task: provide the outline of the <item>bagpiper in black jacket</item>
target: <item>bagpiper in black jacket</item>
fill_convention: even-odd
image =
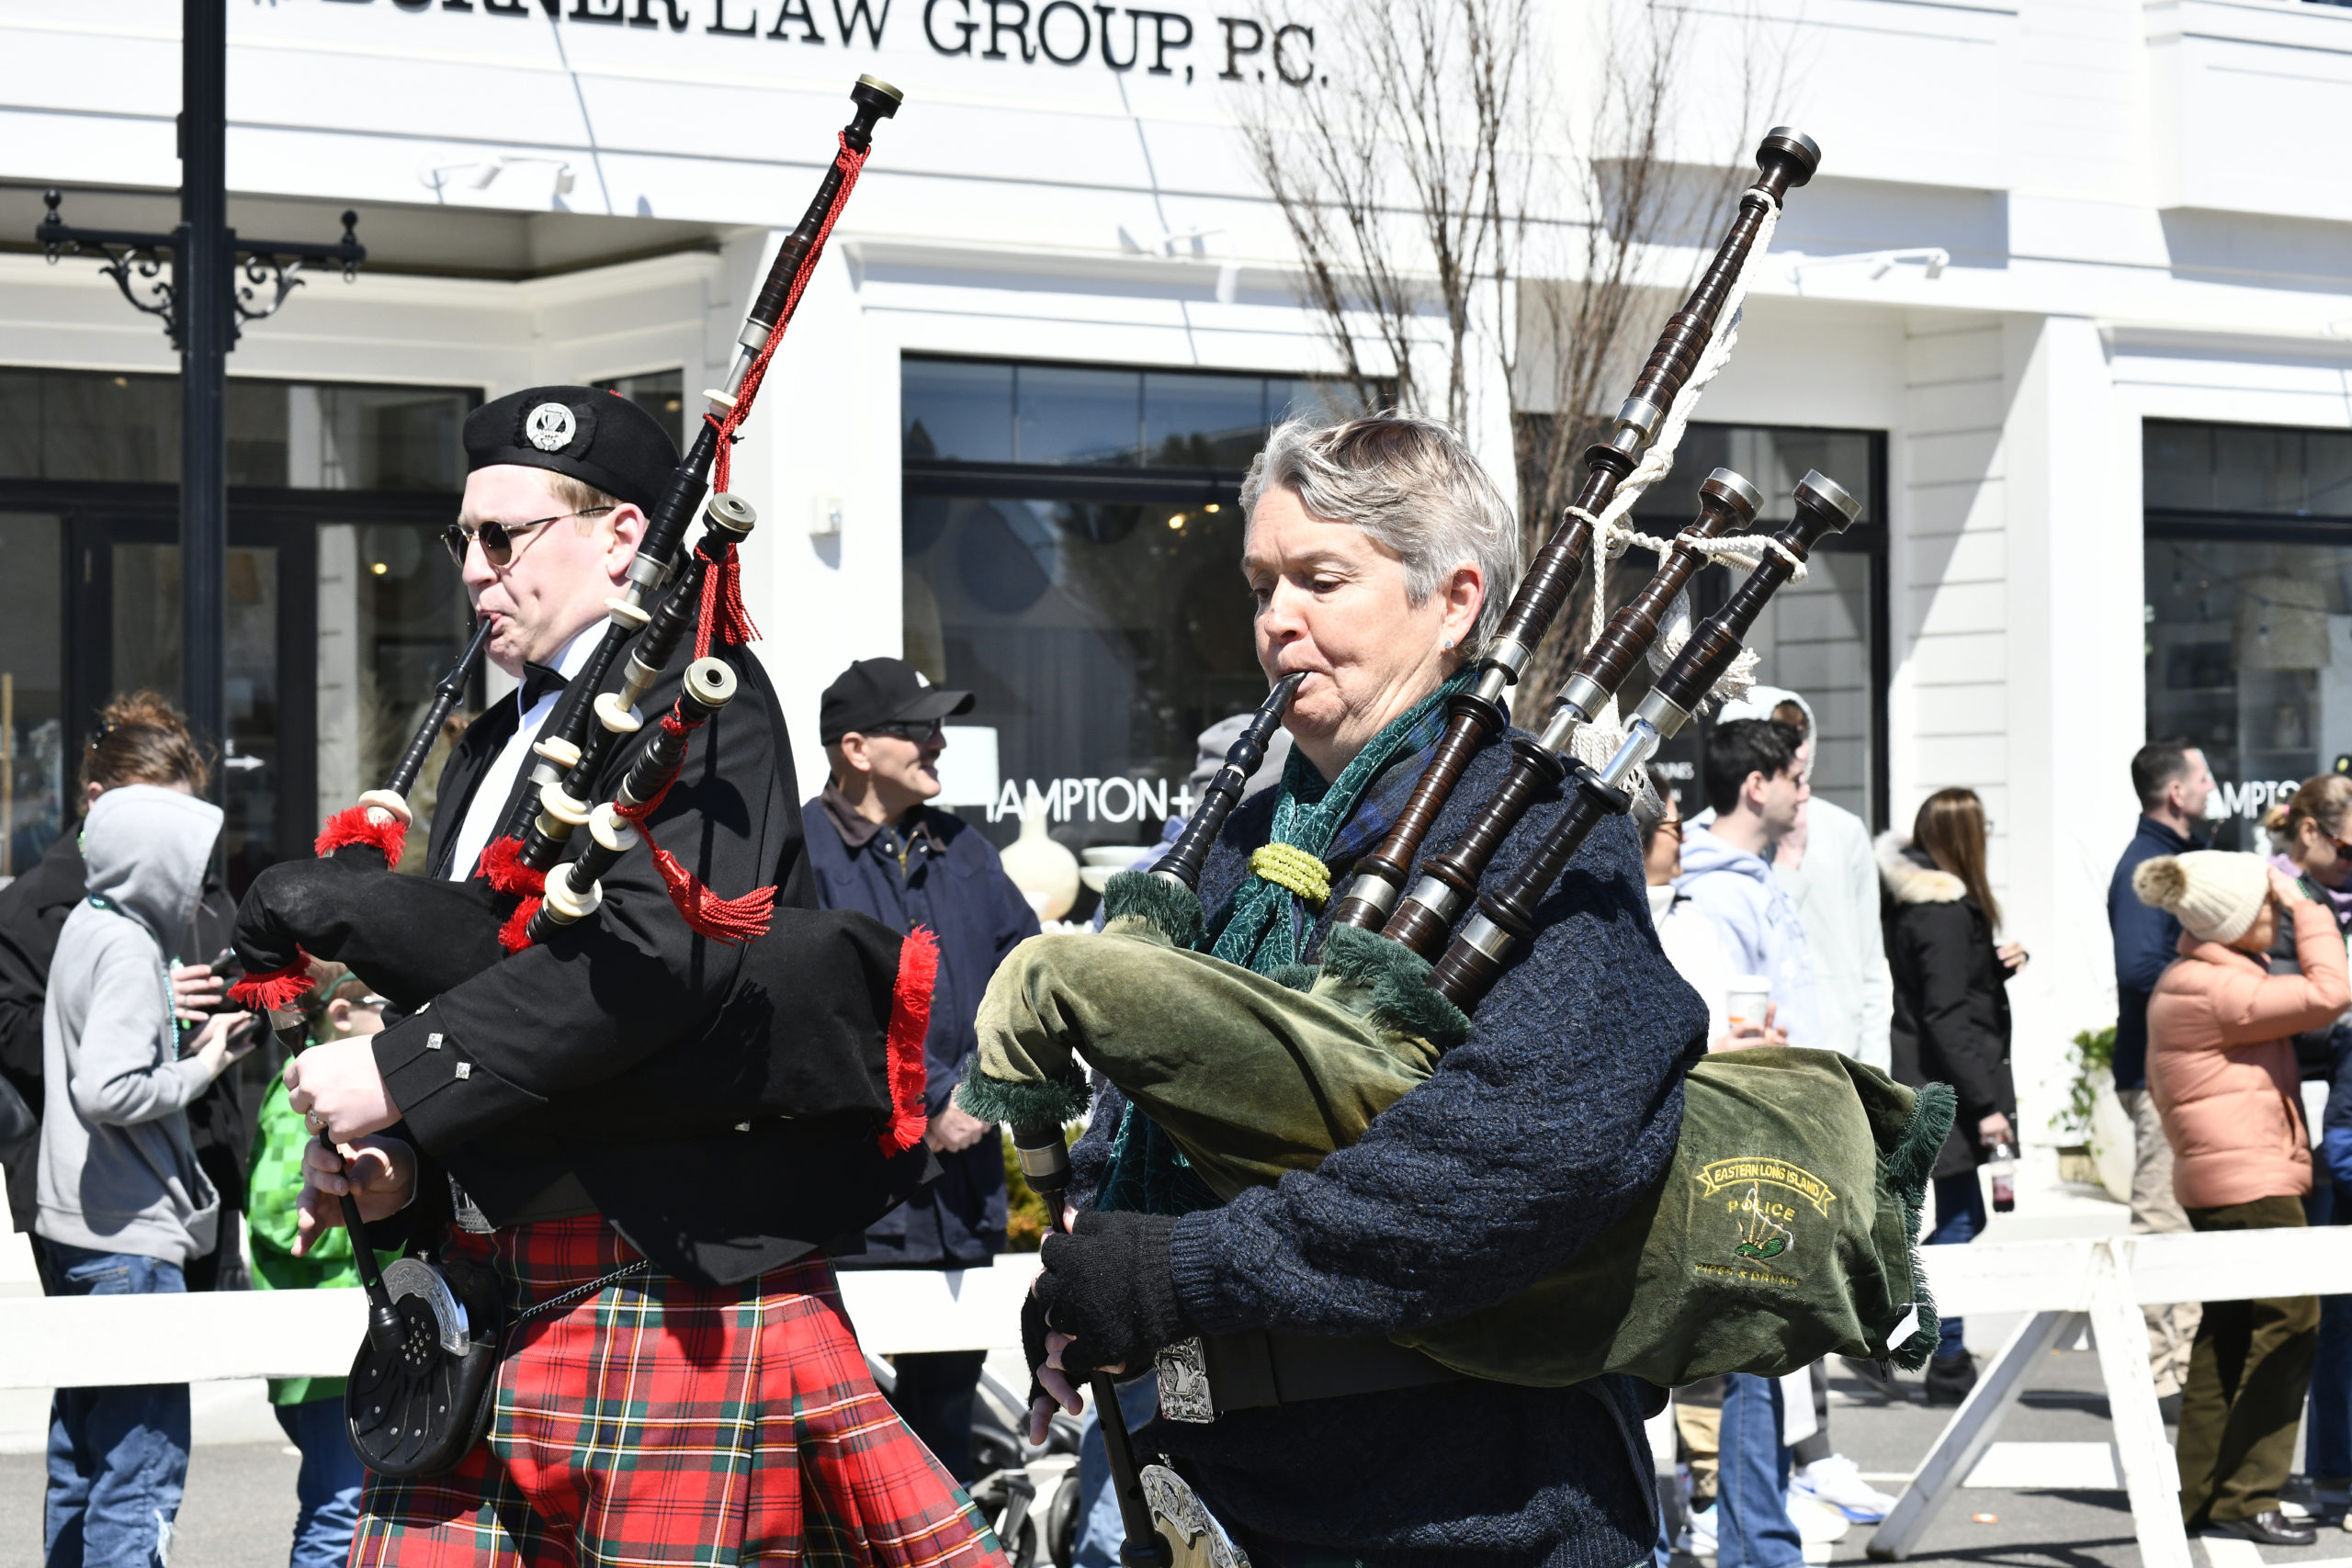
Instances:
[[[654,840],[722,898],[775,886],[775,930],[745,947],[699,938],[684,924],[642,843],[605,875],[602,911],[481,972],[374,1038],[376,1061],[403,1122],[392,1132],[418,1146],[497,1225],[597,1212],[665,1270],[695,1281],[726,1285],[754,1277],[865,1226],[933,1169],[923,1147],[886,1157],[871,1115],[806,1115],[810,1107],[858,1100],[855,1066],[820,1046],[874,1015],[870,964],[811,960],[793,912],[816,907],[780,703],[755,656],[731,648],[719,653],[740,676],[739,695],[695,735],[679,781],[648,821]],[[520,718],[510,700],[467,728],[441,778],[427,866],[441,873],[474,790]],[[449,1211],[429,1170],[407,1215],[409,1240],[428,1241]],[[614,746],[590,799],[610,800],[637,748]],[[681,683],[673,671],[647,693],[640,712],[666,712]]]

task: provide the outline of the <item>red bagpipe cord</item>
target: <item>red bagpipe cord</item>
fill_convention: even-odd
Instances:
[[[371,843],[382,852],[389,867],[397,867],[404,852],[409,825],[387,812],[379,820],[374,807],[354,806],[337,813],[325,823],[313,846],[318,858],[326,858],[344,846],[355,843]]]
[[[916,927],[902,943],[886,1040],[888,1081],[893,1108],[892,1120],[878,1140],[883,1153],[894,1156],[913,1147],[927,1132],[926,1094],[927,1082],[926,1041],[939,954],[938,939],[929,928]]]
[[[779,318],[737,389],[735,401],[722,420],[707,413],[704,418],[717,427],[718,440],[714,461],[713,489],[727,491],[731,484],[731,451],[738,429],[748,415],[773,357],[814,273],[826,243],[853,191],[868,153],[852,151],[843,136],[835,164],[843,177],[814,243],[797,271]],[[737,553],[730,546],[706,575],[695,646],[695,658],[707,657],[714,642],[723,646],[741,646],[760,637],[741,599]]]
[[[674,906],[689,928],[703,937],[731,943],[745,943],[769,931],[775,897],[775,886],[763,887],[733,899],[722,899],[656,842],[646,819],[662,802],[679,776],[674,770],[647,801],[634,807],[616,807],[616,815],[632,825],[644,840]],[[674,736],[684,736],[699,726],[684,723],[673,709],[660,720],[663,728]]]
[[[249,974],[228,989],[228,998],[252,1011],[289,1010],[312,987],[311,957],[298,945],[292,961],[279,969],[261,974]]]
[[[481,853],[476,871],[497,893],[518,896],[519,903],[497,933],[503,949],[513,954],[529,944],[528,929],[543,900],[545,873],[526,867],[520,863],[521,839],[510,836],[492,840]]]

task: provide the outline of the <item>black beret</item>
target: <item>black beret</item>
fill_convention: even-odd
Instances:
[[[648,511],[653,508],[681,459],[668,434],[649,412],[616,393],[579,386],[529,388],[488,402],[469,414],[462,429],[469,472],[495,465],[525,465],[566,475]]]

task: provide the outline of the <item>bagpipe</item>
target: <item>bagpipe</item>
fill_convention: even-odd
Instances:
[[[741,599],[737,550],[756,524],[752,507],[727,491],[731,448],[868,154],[875,128],[899,109],[901,94],[873,77],[861,77],[850,93],[855,111],[812,200],[779,251],[747,316],[724,387],[706,393],[711,408],[662,491],[597,644],[533,742],[534,771],[513,814],[464,881],[398,874],[413,815],[405,798],[448,715],[480,667],[489,628],[478,627],[387,784],[326,822],[311,858],[264,869],[241,903],[234,942],[246,974],[231,995],[297,1031],[313,958],[341,962],[401,1010],[413,1012],[517,953],[594,920],[604,902],[603,878],[628,855],[649,856],[678,917],[697,937],[742,949],[739,987],[806,1002],[808,1017],[773,1020],[777,1049],[796,1058],[758,1077],[795,1096],[790,1106],[756,1108],[808,1119],[854,1114],[875,1119],[886,1154],[911,1148],[923,1133],[921,1028],[904,1027],[910,1007],[927,1013],[937,946],[927,931],[904,936],[856,913],[775,908],[773,886],[723,899],[655,841],[650,819],[678,779],[692,736],[729,705],[739,685],[736,648],[757,635]],[[641,699],[675,682],[676,695],[650,725],[637,711]],[[686,647],[694,656],[682,674],[668,667]],[[699,507],[702,527],[691,548],[685,541]]]
[[[1104,933],[1037,939],[1014,951],[990,985],[978,1016],[979,1060],[957,1093],[967,1111],[1011,1121],[1023,1169],[1057,1215],[1069,1172],[1060,1127],[1086,1108],[1089,1065],[1172,1140],[1218,1201],[1319,1166],[1471,1037],[1477,1008],[1539,934],[1539,909],[1598,825],[1631,811],[1655,750],[1715,694],[1743,689],[1753,671],[1741,642],[1773,592],[1860,510],[1852,496],[1817,472],[1798,483],[1792,518],[1770,535],[1747,535],[1762,496],[1740,476],[1718,468],[1701,487],[1701,513],[1674,540],[1649,540],[1618,526],[1638,491],[1665,472],[1697,390],[1728,354],[1738,299],[1787,188],[1811,175],[1818,154],[1805,138],[1776,130],[1758,151],[1762,175],[1685,309],[1674,316],[1609,439],[1588,451],[1585,489],[1519,589],[1474,687],[1456,698],[1432,757],[1382,847],[1360,863],[1315,964],[1266,976],[1209,956],[1197,885],[1203,860],[1292,693],[1277,686],[1242,738],[1174,851],[1150,871],[1121,874],[1106,888]],[[1949,1089],[1910,1089],[1832,1051],[1754,1048],[1687,1061],[1679,1145],[1664,1176],[1569,1266],[1488,1309],[1394,1339],[1456,1375],[1557,1387],[1618,1371],[1667,1386],[1732,1370],[1776,1376],[1835,1351],[1916,1367],[1933,1348],[1937,1321],[1914,1250],[1923,1190],[1954,1111]],[[1500,697],[1541,637],[1590,552],[1595,633],[1541,733],[1512,735],[1506,777],[1444,852],[1421,859],[1421,845],[1472,758],[1506,728]],[[1214,1337],[1161,1352],[1162,1416],[1214,1419],[1219,1351]],[[1657,571],[1603,626],[1600,570],[1619,538],[1657,549]],[[1688,581],[1709,557],[1751,568],[1722,609],[1692,626],[1683,608]],[[1646,652],[1657,674],[1630,723],[1618,725],[1614,694]],[[1488,874],[1536,803],[1556,806],[1536,842],[1515,842],[1507,871]]]

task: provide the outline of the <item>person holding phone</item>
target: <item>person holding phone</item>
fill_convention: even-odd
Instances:
[[[2352,1003],[2345,942],[2330,908],[2305,897],[2296,881],[2250,853],[2200,851],[2146,860],[2132,874],[2135,896],[2180,921],[2179,956],[2161,973],[2148,1004],[2148,1085],[2174,1154],[2173,1190],[2197,1232],[2303,1227],[2312,1170],[2293,1036],[2328,1025]],[[2186,1525],[2273,1546],[2310,1546],[2317,1537],[2308,1521],[2286,1517],[2278,1495],[2290,1470],[2319,1336],[2320,1308],[2316,1296],[2205,1303],[2191,1350],[2176,1452]],[[2263,959],[2282,924],[2293,928],[2299,972],[2271,975]]]
[[[21,1094],[38,1121],[46,1100],[43,1080],[43,1024],[50,972],[64,921],[89,891],[78,820],[51,841],[40,860],[0,892],[0,1075]],[[203,794],[210,770],[180,715],[157,694],[141,691],[117,694],[100,710],[78,767],[79,809],[85,812],[109,790],[141,784]],[[224,1214],[214,1247],[182,1269],[189,1290],[215,1289],[225,1265],[232,1289],[243,1265],[234,1225],[225,1213],[243,1208],[243,1167],[253,1138],[255,1097],[246,1077],[270,1065],[258,1061],[241,1072],[225,1074],[187,1108],[190,1135],[198,1161],[221,1194]],[[167,935],[176,1015],[186,1035],[223,1005],[228,977],[220,972],[237,905],[216,877],[208,874],[203,897],[186,928]],[[54,1273],[37,1229],[39,1131],[17,1145],[0,1148],[14,1228],[28,1235],[45,1292],[55,1293]]]
[[[39,1165],[37,1232],[49,1248],[54,1294],[92,1296],[184,1292],[186,1264],[215,1249],[220,1201],[192,1145],[187,1110],[251,1043],[240,1013],[216,1012],[182,1050],[167,946],[193,918],[222,818],[221,809],[182,787],[134,784],[103,792],[90,808],[82,836],[88,893],[65,919],[48,978],[43,1032],[45,1105]],[[136,1567],[164,1561],[185,1483],[190,1424],[188,1388],[181,1384],[58,1390],[51,1406],[44,1533],[47,1562]]]

